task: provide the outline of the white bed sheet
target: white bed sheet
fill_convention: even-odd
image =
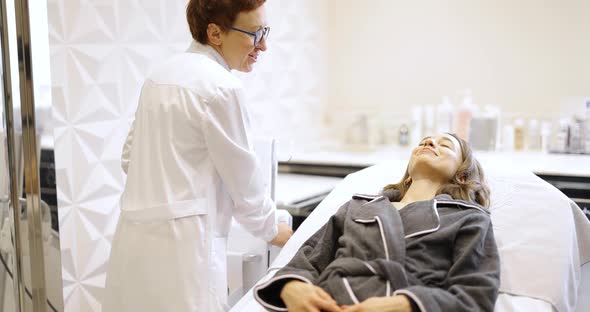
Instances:
[[[272,277],[276,271],[286,265],[304,242],[324,224],[337,211],[340,206],[350,199],[351,195],[355,193],[362,193],[375,194],[379,189],[374,186],[382,186],[398,180],[405,170],[405,164],[396,164],[390,163],[385,166],[380,166],[378,170],[386,169],[391,171],[391,175],[382,173],[370,175],[372,180],[358,179],[359,173],[351,174],[332,191],[328,196],[312,213],[298,229],[271,265],[269,272],[256,284],[260,284]],[[495,310],[497,312],[528,311],[552,312],[557,310],[547,301],[530,297],[500,293]],[[590,311],[590,298],[586,295],[590,293],[590,262],[584,266],[584,275],[581,286],[578,290],[578,305],[575,312]],[[234,306],[230,311],[265,311],[255,300],[251,289]],[[361,174],[366,176],[367,172],[378,168],[368,168]],[[484,163],[484,168],[491,166]],[[500,195],[497,200],[503,200]]]

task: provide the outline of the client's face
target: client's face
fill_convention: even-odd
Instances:
[[[410,159],[409,172],[412,179],[429,178],[443,183],[454,177],[462,161],[461,146],[457,139],[451,135],[447,134],[437,136],[424,138],[413,151]]]

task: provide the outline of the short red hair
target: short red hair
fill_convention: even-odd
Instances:
[[[208,44],[207,26],[211,23],[218,25],[223,31],[227,31],[235,22],[237,15],[241,12],[246,12],[257,9],[267,1],[265,0],[190,0],[186,9],[186,13],[188,25],[193,38],[197,41],[203,44]]]

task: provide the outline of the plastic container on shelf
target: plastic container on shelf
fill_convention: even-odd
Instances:
[[[435,130],[436,132],[435,125],[435,111],[433,105],[426,105],[424,106],[423,107],[423,127],[422,132],[423,136],[436,135]]]
[[[462,105],[458,108],[455,114],[453,131],[461,138],[467,141],[469,140],[470,128],[470,124],[475,110],[475,106],[472,99],[471,92],[468,88],[464,93]]]
[[[453,127],[453,106],[448,96],[444,96],[441,103],[436,107],[436,114],[435,119],[437,134],[451,132]]]
[[[513,151],[514,149],[514,126],[511,124],[506,124],[503,126],[502,135],[502,150],[505,151]]]
[[[514,122],[514,150],[516,151],[520,151],[524,150],[525,144],[525,139],[524,126],[525,124],[524,119],[520,118],[516,118]]]
[[[570,120],[567,118],[561,118],[558,122],[557,133],[556,131],[555,137],[551,145],[550,150],[557,153],[564,153],[568,151],[569,144],[570,124]]]
[[[346,130],[346,144],[353,146],[362,146],[366,147],[369,142],[369,127],[368,114],[360,113],[353,118],[350,124]]]
[[[423,108],[422,106],[414,106],[411,111],[411,123],[409,127],[409,144],[413,145],[417,145],[423,137],[424,133],[422,131],[422,124],[423,120],[422,116]]]
[[[551,131],[552,127],[551,123],[548,121],[544,121],[542,122],[541,123],[541,128],[540,132],[541,136],[541,151],[544,152],[548,152],[550,148]]]
[[[407,146],[409,143],[410,131],[409,127],[405,124],[402,124],[399,129],[398,142],[400,146]]]
[[[583,127],[584,119],[576,117],[572,120],[570,124],[569,135],[568,148],[568,152],[573,153],[581,153],[584,151],[583,132]]]
[[[537,151],[541,149],[541,131],[540,126],[538,120],[534,119],[530,119],[528,123],[527,136],[526,145],[528,150],[530,150]]]

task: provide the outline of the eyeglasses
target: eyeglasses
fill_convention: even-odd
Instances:
[[[266,39],[267,38],[270,31],[270,26],[265,26],[267,27],[262,27],[255,32],[251,32],[241,29],[234,27],[229,27],[229,29],[247,34],[254,37],[254,46],[257,47],[259,46],[261,41]]]

